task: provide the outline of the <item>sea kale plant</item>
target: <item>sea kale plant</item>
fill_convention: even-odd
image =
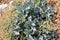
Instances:
[[[13,26],[14,28],[13,29],[13,33],[14,39],[12,37],[12,40],[51,40],[55,40],[56,34],[56,30],[52,30],[54,29],[50,30],[46,27],[50,27],[46,24],[45,26],[42,26],[45,21],[47,21],[52,22],[51,17],[52,19],[51,15],[54,15],[56,13],[55,9],[54,9],[50,6],[48,5],[50,4],[47,4],[46,0],[26,0],[28,1],[23,4],[20,2],[15,2],[15,1],[11,4],[14,4],[12,5],[16,7],[13,11],[17,13],[18,15],[18,17],[14,19],[15,22]],[[53,26],[52,25],[52,27],[53,27]]]

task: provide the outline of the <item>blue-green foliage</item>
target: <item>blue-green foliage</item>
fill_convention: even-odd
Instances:
[[[17,36],[18,34],[19,38],[16,40],[20,39],[18,40],[55,40],[54,39],[56,35],[56,31],[54,30],[50,30],[46,28],[38,26],[45,21],[50,20],[51,20],[51,16],[49,15],[53,15],[56,11],[50,6],[48,5],[50,4],[47,4],[46,0],[28,0],[30,1],[23,3],[25,4],[17,3],[14,2],[13,5],[17,7],[16,10],[13,11],[17,11],[16,12],[18,15],[17,19],[14,21],[17,23],[14,24],[15,28],[13,31],[14,35]],[[23,34],[25,35],[25,39],[22,38],[22,39],[21,38],[20,36],[22,35]],[[45,32],[42,30],[47,30]],[[46,33],[47,32],[49,33]],[[22,33],[22,34],[21,34],[21,33]]]

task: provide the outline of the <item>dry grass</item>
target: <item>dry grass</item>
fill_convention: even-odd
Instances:
[[[58,36],[57,34],[58,39],[57,37],[56,40],[60,40],[60,0],[48,0],[48,3],[54,8],[56,8],[54,9],[58,12],[53,16],[53,20],[57,23],[56,25]]]
[[[15,17],[18,15],[14,12],[15,13],[11,13],[12,8],[16,8],[12,6],[8,6],[7,9],[6,8],[2,15],[0,13],[0,40],[11,40],[11,38],[12,32],[11,32],[13,27],[12,26],[12,21],[14,18]],[[3,3],[8,3],[12,0],[0,0],[1,5]],[[13,0],[16,1],[21,1],[22,3],[26,1],[24,0]],[[11,8],[8,8],[9,7]]]
[[[16,15],[17,17],[16,13],[11,13],[11,9],[12,11],[11,7],[10,9],[6,8],[8,9],[4,9],[7,10],[2,14],[4,15],[0,16],[0,37],[4,40],[11,40],[11,38],[12,32],[11,32],[13,27],[12,26],[12,20],[13,20]]]

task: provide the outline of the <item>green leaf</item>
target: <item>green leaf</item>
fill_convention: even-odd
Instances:
[[[25,14],[22,13],[18,14],[18,18],[19,16],[20,18],[24,16],[24,15]]]

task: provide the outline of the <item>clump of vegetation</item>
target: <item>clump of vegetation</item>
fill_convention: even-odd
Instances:
[[[13,36],[11,40],[54,40],[56,36],[56,30],[52,28],[54,27],[54,23],[52,22],[52,20],[51,20],[51,15],[54,15],[54,13],[56,13],[55,9],[52,8],[51,6],[49,6],[49,4],[47,4],[46,0],[40,0],[38,1],[38,0],[29,0],[23,4],[19,2],[16,2],[15,1],[12,3],[13,4],[13,6],[16,6],[16,9],[13,10],[15,13],[17,13],[18,17],[17,17],[14,19],[14,23],[13,26],[14,28],[13,28],[13,34],[12,35]],[[48,21],[47,23],[46,21]],[[49,28],[51,28],[50,30]],[[45,22],[46,22],[46,23]],[[45,24],[44,24],[45,23]]]

